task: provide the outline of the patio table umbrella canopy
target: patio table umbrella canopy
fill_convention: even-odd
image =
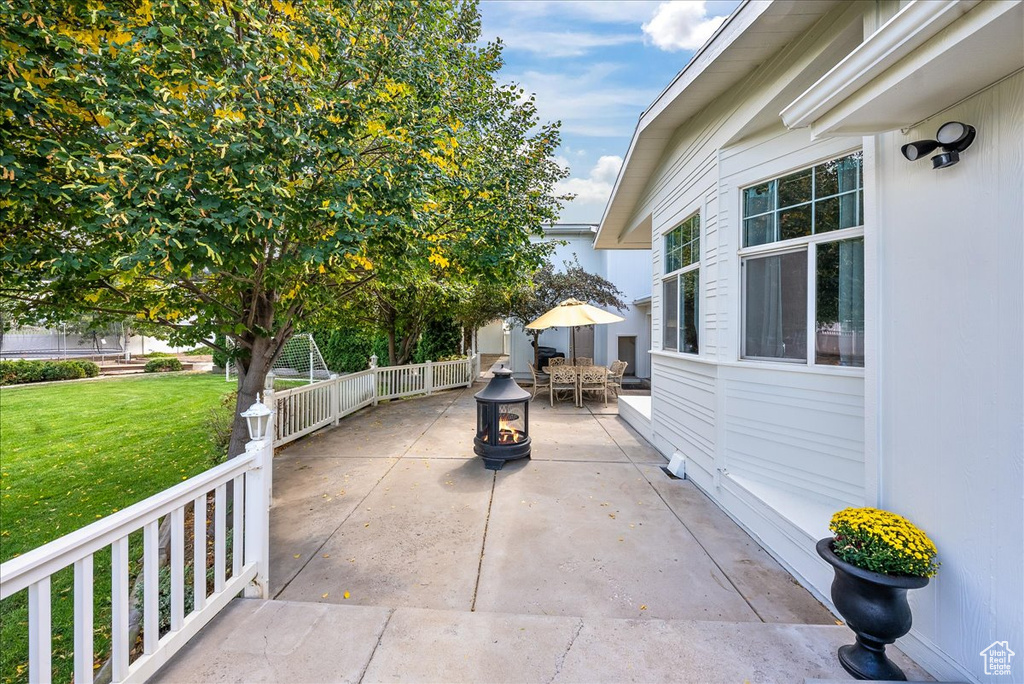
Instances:
[[[625,320],[624,318],[576,299],[567,299],[528,324],[525,328],[538,330],[554,327],[572,327],[572,348],[573,360],[575,360],[575,328],[588,325],[613,323]]]

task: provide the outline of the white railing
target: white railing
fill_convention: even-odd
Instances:
[[[393,367],[375,368],[340,376],[306,386],[277,392],[275,396],[277,418],[274,445],[281,446],[330,424],[337,424],[340,419],[364,407],[380,401],[459,387],[469,387],[479,374],[479,355],[474,355],[463,359]]]
[[[94,555],[109,547],[111,551],[111,674],[113,682],[145,681],[238,594],[269,598],[269,517],[272,441],[250,441],[246,453],[147,499],[0,565],[0,601],[28,589],[29,682],[52,681],[51,576],[70,566],[74,566],[74,683],[90,684],[94,677]],[[131,601],[129,567],[129,536],[142,531],[142,652],[131,662],[130,625]],[[170,533],[169,574],[169,614],[160,615],[160,521],[168,521]],[[212,591],[208,586],[207,514],[213,517]],[[186,606],[186,567],[191,560],[193,603]],[[191,513],[192,555],[186,560],[186,516]],[[170,629],[160,635],[161,617]]]

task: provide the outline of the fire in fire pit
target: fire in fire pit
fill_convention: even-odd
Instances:
[[[528,430],[528,410],[530,394],[518,386],[508,369],[498,369],[487,387],[475,395],[478,411],[477,433],[474,442],[474,452],[483,458],[486,469],[500,470],[506,461],[530,457],[531,448]]]

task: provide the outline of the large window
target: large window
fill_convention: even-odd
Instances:
[[[662,282],[663,324],[663,349],[697,354],[699,350],[699,277],[700,255],[700,214],[695,214],[664,235],[665,277]]]
[[[862,156],[859,152],[747,188],[742,191],[743,227],[743,357],[748,358],[858,367],[863,367],[864,307],[863,187]]]

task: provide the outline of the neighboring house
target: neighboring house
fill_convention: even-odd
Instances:
[[[827,604],[832,572],[813,550],[835,509],[872,505],[901,513],[925,529],[937,544],[942,568],[927,588],[911,592],[914,628],[898,645],[938,678],[979,680],[985,675],[978,650],[996,638],[1018,648],[1024,641],[1024,174],[1024,11],[1022,2],[744,2],[641,117],[601,224],[596,244],[599,249],[652,249],[652,397],[647,433],[664,456],[685,455],[687,475]],[[935,136],[946,121],[975,126],[977,137],[956,165],[935,169],[928,158],[908,162],[900,147]]]
[[[651,322],[649,300],[651,281],[651,253],[628,250],[595,250],[594,243],[597,226],[590,224],[554,224],[544,227],[545,241],[559,242],[549,260],[556,270],[563,270],[563,264],[576,258],[585,270],[603,277],[621,290],[629,310],[616,312],[627,320],[618,323],[578,328],[576,332],[577,356],[591,356],[598,365],[608,365],[617,358],[628,362],[627,374],[640,378],[650,378],[650,362],[649,358]],[[532,337],[516,326],[510,326],[508,341],[509,365],[518,378],[530,378],[528,363],[533,361]],[[554,347],[569,357],[571,328],[557,328],[543,331],[539,338],[539,345]]]
[[[127,355],[134,356],[157,352],[169,352],[174,353],[186,351],[193,347],[174,347],[157,338],[140,335],[132,335],[128,338],[126,351],[123,328],[119,325],[112,325],[107,330],[84,334],[68,330],[64,327],[51,328],[32,326],[16,328],[0,335],[0,359],[55,359],[96,356],[115,358]]]

